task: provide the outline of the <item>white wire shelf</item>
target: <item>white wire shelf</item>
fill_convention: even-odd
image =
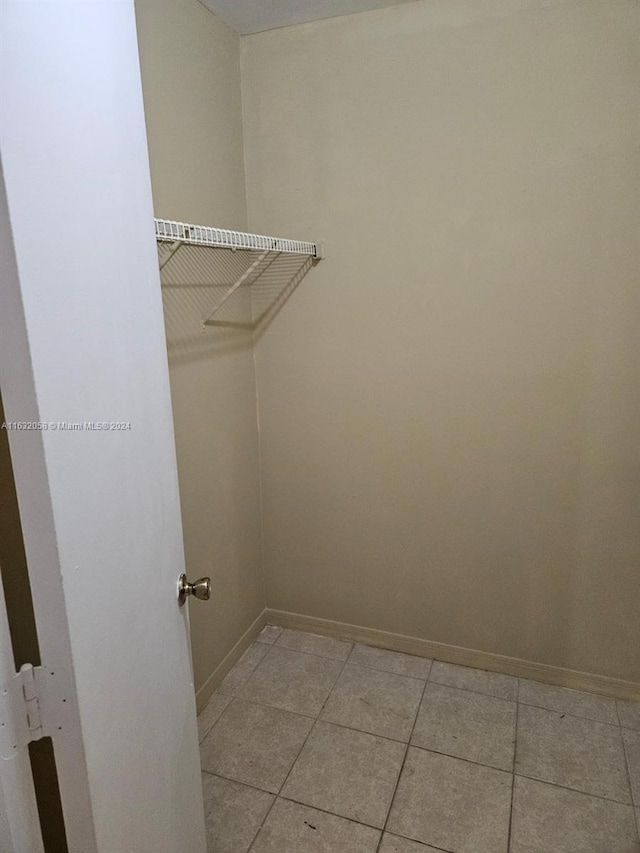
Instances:
[[[322,257],[321,245],[315,243],[249,233],[160,219],[155,218],[156,240],[238,250],[252,250],[306,255],[318,260]]]
[[[318,263],[323,256],[322,244],[229,230],[156,218],[154,219],[162,287],[174,287],[180,283],[183,287],[212,287],[219,293],[221,288],[224,292],[201,321],[203,330],[206,326],[227,325],[246,326],[248,323],[233,323],[213,318],[243,286],[253,285],[260,279],[272,283],[272,271],[278,268],[287,276],[286,284],[295,286],[312,266]],[[213,251],[220,249],[231,250],[232,253]],[[256,322],[269,313],[263,311]],[[220,281],[220,273],[227,281]],[[296,266],[292,272],[289,264]]]

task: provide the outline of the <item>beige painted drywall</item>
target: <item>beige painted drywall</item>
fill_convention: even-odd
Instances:
[[[633,0],[426,0],[380,11],[248,36],[241,43],[249,224],[252,229],[326,241],[327,258],[299,287],[257,345],[265,559],[268,607],[640,682],[640,315],[637,1]]]
[[[265,607],[261,570],[261,546],[255,380],[251,341],[246,335],[217,330],[201,335],[201,322],[220,294],[214,289],[184,287],[164,290],[165,313],[187,567],[191,579],[210,574],[214,593],[209,603],[193,602],[190,606],[195,681],[198,690]],[[136,6],[155,213],[158,217],[246,230],[246,220],[238,37],[196,0],[136,0]]]

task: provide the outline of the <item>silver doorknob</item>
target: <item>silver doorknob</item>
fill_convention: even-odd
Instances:
[[[188,596],[193,596],[200,600],[208,600],[211,595],[211,581],[209,577],[199,579],[193,583],[189,583],[185,574],[183,572],[178,579],[178,599],[180,607],[184,604]]]

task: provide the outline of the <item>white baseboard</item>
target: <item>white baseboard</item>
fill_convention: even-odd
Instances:
[[[219,686],[224,678],[237,662],[258,635],[266,623],[266,610],[263,610],[240,638],[214,671],[196,693],[196,705],[198,715],[207,704],[211,696]]]
[[[344,639],[437,660],[526,678],[555,685],[596,693],[619,699],[640,701],[640,684],[610,677],[562,668],[483,651],[474,650],[355,625],[267,608],[264,615],[266,622],[284,627],[312,632],[340,639]]]

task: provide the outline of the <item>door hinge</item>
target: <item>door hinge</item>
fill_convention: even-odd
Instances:
[[[55,737],[64,731],[70,704],[69,680],[63,670],[58,667],[33,666],[25,663],[12,678],[0,686],[0,759],[9,760],[30,743],[47,736]]]

